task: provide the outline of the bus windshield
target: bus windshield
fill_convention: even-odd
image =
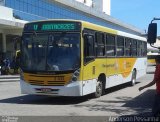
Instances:
[[[21,59],[23,63],[21,65],[22,70],[33,71],[59,71],[74,70],[80,67],[80,33],[68,33],[64,32],[66,33],[48,33],[39,34],[41,33],[29,34],[23,34],[22,43],[22,50]]]

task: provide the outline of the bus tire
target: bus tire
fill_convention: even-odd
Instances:
[[[130,85],[133,86],[136,84],[136,70],[134,69],[132,73],[132,76],[131,80]]]
[[[94,98],[98,98],[98,97],[102,96],[103,88],[102,80],[101,82],[98,78],[96,85],[96,91],[93,95]]]

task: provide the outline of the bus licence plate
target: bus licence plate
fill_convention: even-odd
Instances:
[[[50,88],[41,88],[41,92],[46,93],[52,92],[52,89]]]

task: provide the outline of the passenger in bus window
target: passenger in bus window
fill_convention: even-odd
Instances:
[[[153,81],[152,81],[148,84],[139,88],[139,91],[143,90],[143,89],[151,86],[155,84],[156,84],[156,93],[154,102],[152,110],[153,115],[156,116],[160,115],[160,56],[157,56],[155,60],[156,62],[156,68]]]

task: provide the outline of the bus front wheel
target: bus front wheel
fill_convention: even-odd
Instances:
[[[98,80],[96,84],[96,91],[93,95],[93,97],[97,98],[101,96],[102,95],[103,87],[102,81]]]

